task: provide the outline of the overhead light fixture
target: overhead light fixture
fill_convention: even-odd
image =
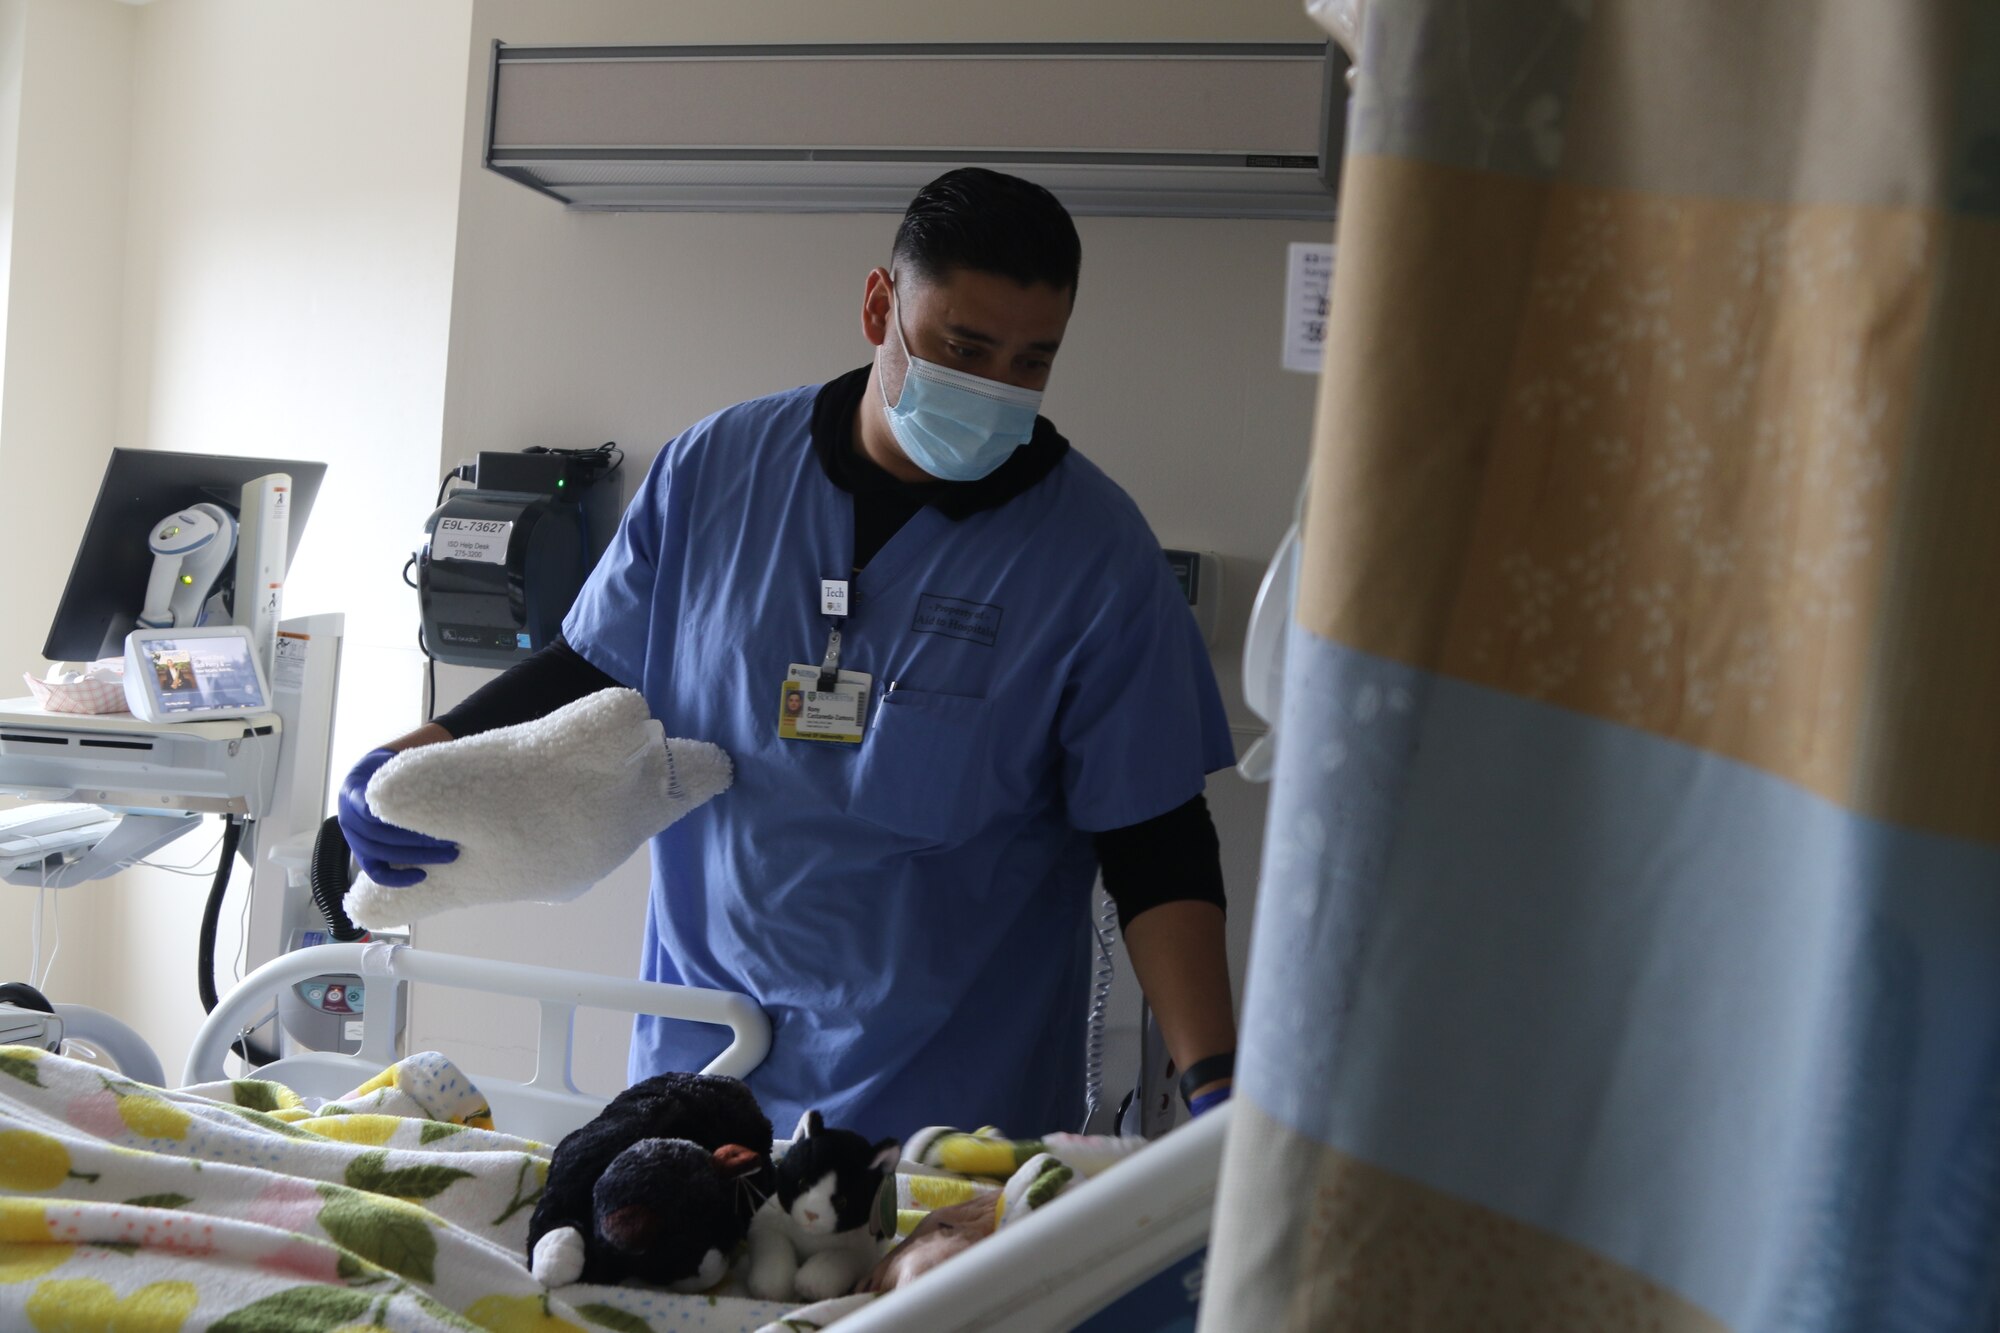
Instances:
[[[969,43],[530,47],[494,43],[484,165],[579,210],[901,212],[920,185],[955,165],[983,165],[1037,180],[1079,214],[1330,219],[1333,209],[1345,104],[1345,57],[1332,42]]]

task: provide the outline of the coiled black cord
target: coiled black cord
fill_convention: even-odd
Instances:
[[[330,816],[323,821],[315,837],[310,866],[310,888],[312,897],[328,924],[329,932],[334,942],[352,942],[367,939],[368,932],[354,923],[344,911],[344,899],[350,884],[350,850],[336,816]]]

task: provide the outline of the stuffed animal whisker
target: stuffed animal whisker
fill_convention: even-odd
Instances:
[[[739,1192],[747,1196],[749,1206],[753,1214],[770,1196],[770,1191],[760,1189],[748,1175],[740,1175],[735,1179]]]

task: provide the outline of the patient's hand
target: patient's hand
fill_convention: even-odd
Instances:
[[[794,1281],[794,1289],[800,1298],[810,1301],[821,1301],[848,1294],[860,1276],[860,1265],[847,1255],[828,1252],[811,1256],[799,1268]]]
[[[886,1292],[912,1280],[992,1234],[997,1222],[994,1197],[988,1195],[934,1210],[919,1222],[910,1235],[879,1261],[855,1290],[862,1292]]]

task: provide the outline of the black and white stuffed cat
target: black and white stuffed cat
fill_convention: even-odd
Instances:
[[[702,1291],[720,1281],[759,1204],[773,1190],[771,1125],[747,1087],[731,1077],[666,1072],[637,1083],[614,1098],[594,1120],[563,1138],[553,1154],[545,1189],[531,1219],[528,1236],[529,1266],[535,1277],[551,1288],[579,1281],[610,1285],[632,1279],[685,1291]]]
[[[879,1189],[900,1158],[900,1143],[892,1138],[873,1143],[851,1131],[825,1128],[819,1111],[809,1109],[802,1118],[793,1142],[776,1167],[777,1193],[760,1208],[750,1224],[750,1293],[759,1299],[819,1301],[845,1294],[870,1270],[878,1258],[879,1242],[870,1226]]]

